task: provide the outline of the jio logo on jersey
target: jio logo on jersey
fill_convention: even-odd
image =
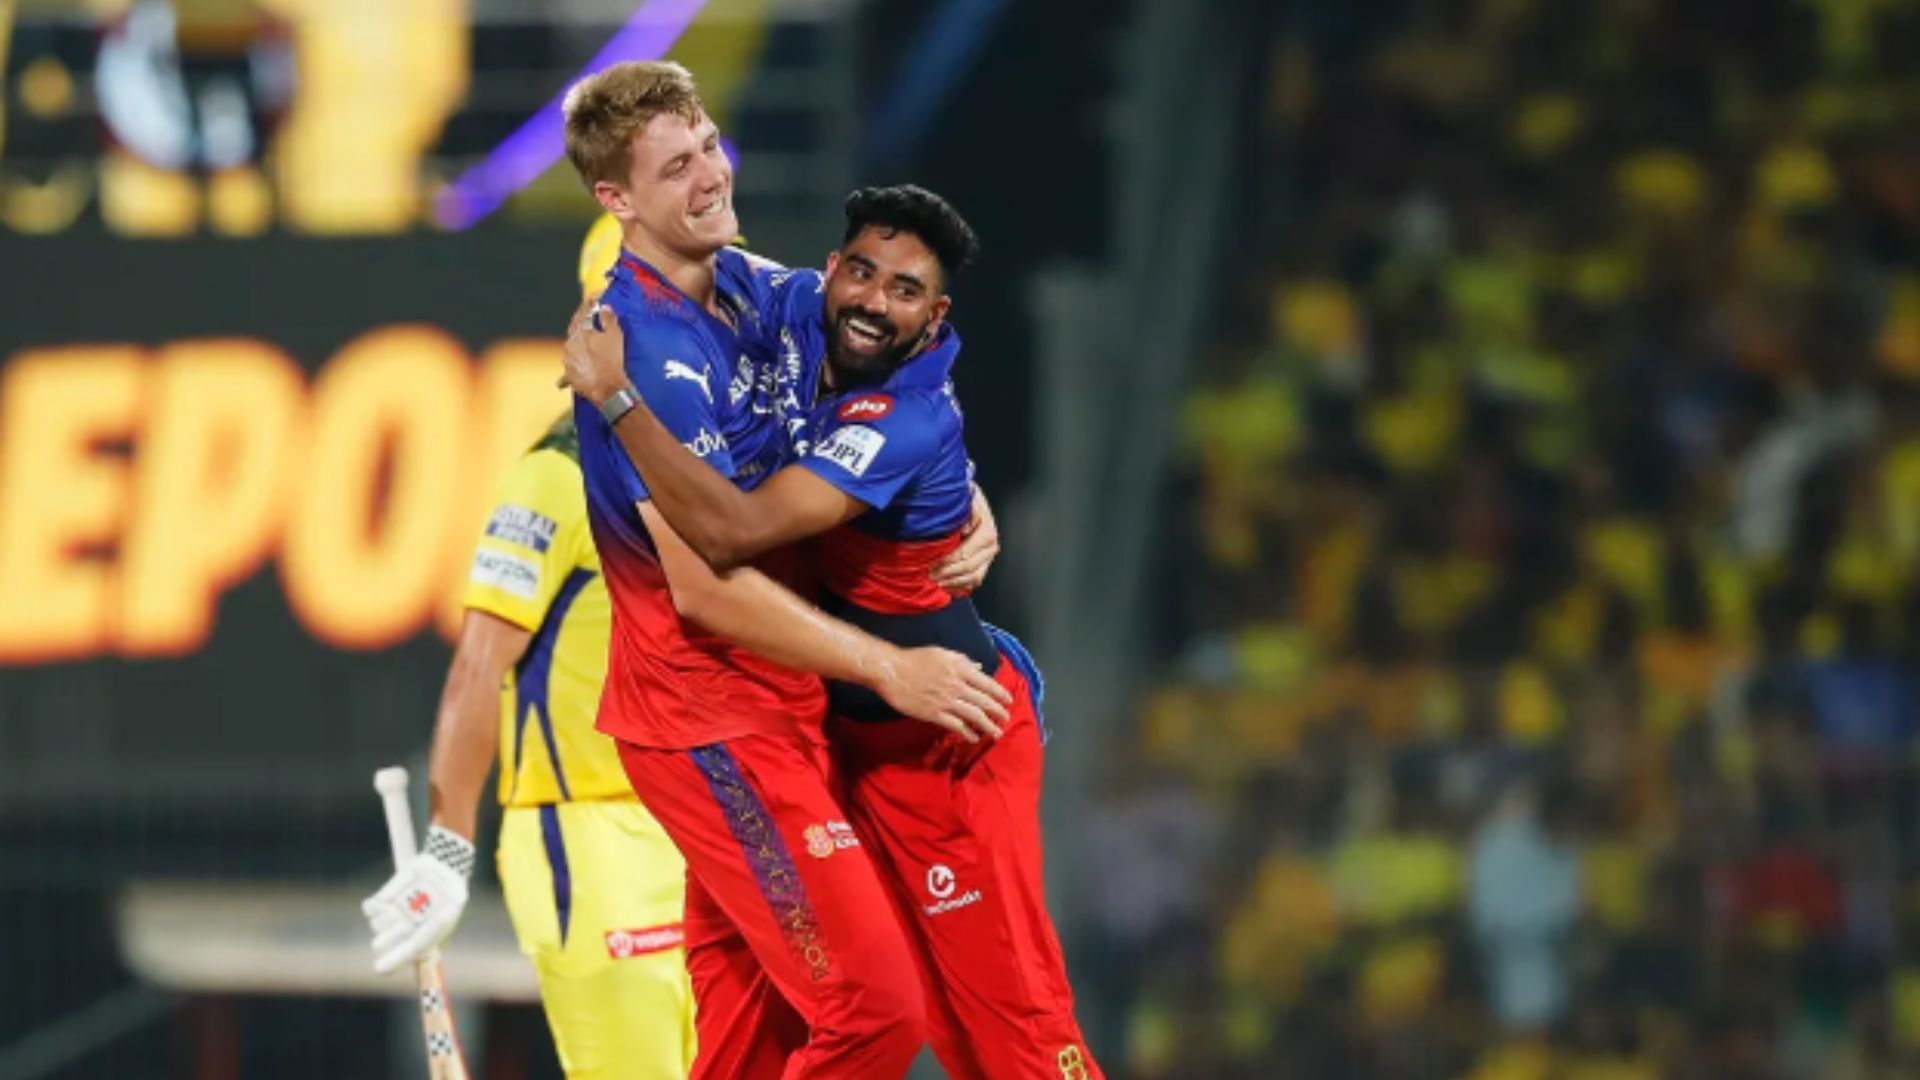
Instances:
[[[878,420],[889,414],[893,406],[892,397],[882,394],[869,394],[846,401],[838,408],[837,417],[844,422],[857,422]]]

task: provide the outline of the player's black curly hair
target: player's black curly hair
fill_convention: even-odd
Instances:
[[[916,185],[903,184],[884,187],[863,187],[850,194],[844,206],[847,224],[842,246],[850,243],[867,227],[909,232],[920,238],[932,251],[941,265],[943,276],[949,281],[979,255],[980,245],[973,230],[957,210],[942,197]]]

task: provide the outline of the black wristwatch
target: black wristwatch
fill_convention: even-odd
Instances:
[[[616,391],[599,405],[600,410],[610,426],[616,424],[626,415],[641,404],[641,398],[633,385],[628,383]]]

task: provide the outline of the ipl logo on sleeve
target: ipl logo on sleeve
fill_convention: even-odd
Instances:
[[[887,440],[885,435],[872,427],[856,425],[838,428],[823,442],[813,448],[812,456],[831,461],[856,477],[863,476],[873,463]]]

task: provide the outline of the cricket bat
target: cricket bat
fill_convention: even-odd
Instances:
[[[418,1007],[424,1036],[430,1080],[470,1080],[451,1011],[439,949],[435,949],[414,963]],[[416,853],[416,841],[408,795],[409,775],[403,767],[382,768],[375,773],[373,783],[381,798],[394,862],[397,869],[409,863]]]

